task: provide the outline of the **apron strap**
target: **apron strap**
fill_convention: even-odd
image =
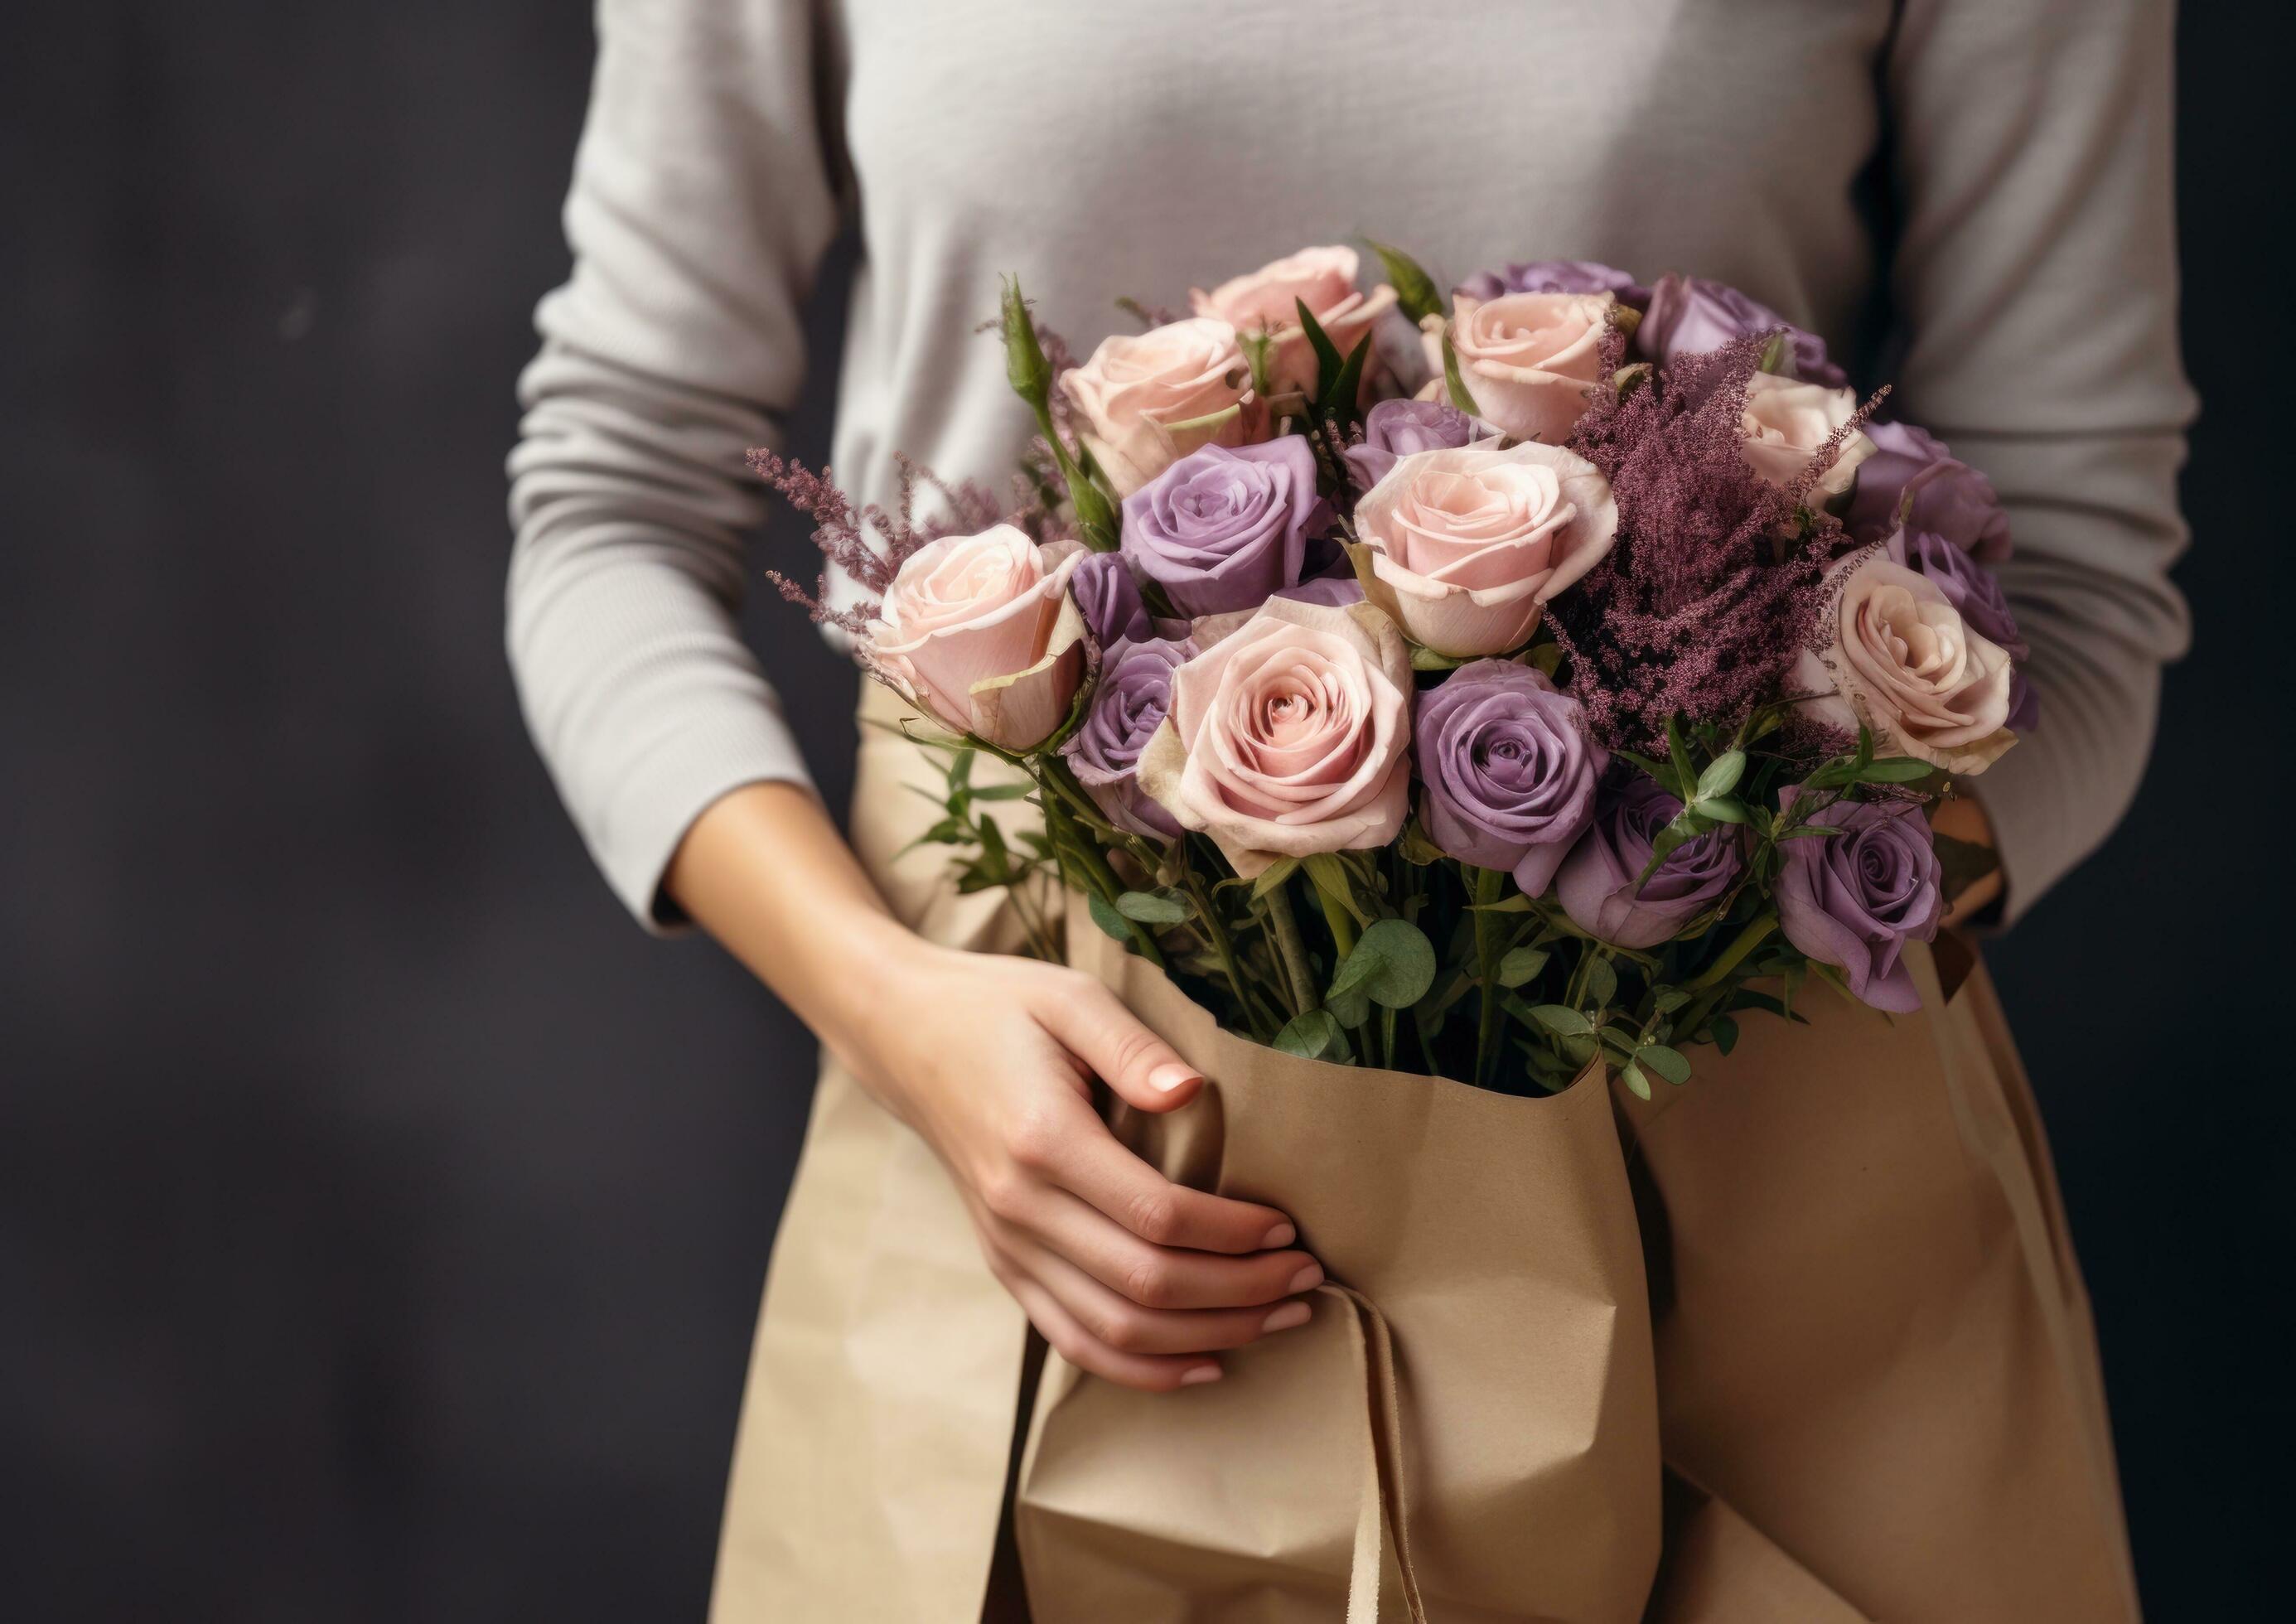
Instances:
[[[1367,1296],[1329,1280],[1317,1289],[1339,1300],[1347,1308],[1350,1341],[1363,1390],[1360,1414],[1365,1421],[1361,1489],[1345,1624],[1378,1624],[1386,1538],[1391,1538],[1405,1603],[1412,1624],[1424,1624],[1427,1619],[1410,1550],[1405,1486],[1399,1398],[1390,1329],[1383,1315]]]

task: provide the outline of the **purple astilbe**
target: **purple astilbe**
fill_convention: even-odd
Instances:
[[[748,467],[792,507],[813,521],[812,538],[825,563],[812,592],[781,571],[768,569],[765,574],[787,601],[805,606],[814,622],[833,626],[864,641],[900,567],[918,550],[940,536],[973,533],[989,528],[1003,518],[1001,504],[988,490],[969,480],[952,484],[897,453],[897,496],[892,510],[873,503],[857,510],[825,467],[816,473],[764,447],[747,452]],[[852,608],[840,609],[830,604],[833,576],[841,571],[868,596]],[[920,485],[940,497],[941,512],[921,522],[914,514]]]
[[[1570,658],[1570,685],[1597,737],[1612,748],[1661,749],[1668,717],[1733,729],[1777,693],[1800,649],[1811,636],[1822,606],[1821,573],[1843,538],[1837,520],[1803,506],[1803,500],[1864,414],[1840,430],[1792,488],[1781,488],[1759,477],[1743,455],[1740,422],[1751,378],[1770,335],[1745,336],[1706,355],[1682,357],[1616,398],[1600,390],[1570,441],[1609,478],[1621,518],[1613,552],[1549,608],[1549,623]],[[1605,340],[1604,374],[1624,360],[1625,339],[1615,331]]]

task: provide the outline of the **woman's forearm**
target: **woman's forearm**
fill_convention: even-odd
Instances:
[[[718,799],[695,821],[676,852],[664,882],[668,891],[684,910],[790,1006],[833,1052],[846,1052],[849,1036],[864,1029],[891,972],[920,949],[919,939],[894,917],[819,800],[803,786],[778,782],[746,785]]]

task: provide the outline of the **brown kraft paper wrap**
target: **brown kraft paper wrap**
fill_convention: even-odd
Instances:
[[[1932,1620],[1961,1624],[2131,1620],[2138,1612],[2089,1313],[2030,1093],[1988,978],[1958,941],[1912,956],[1923,1010],[1891,1019],[1812,984],[1796,1003],[1808,1027],[1750,1014],[1730,1057],[1700,1049],[1693,1080],[1644,1104],[1612,1085],[1629,1116],[1648,1239],[1665,1454],[1693,1507],[1671,1523],[1654,1620]],[[1939,964],[1960,973],[1948,999]]]
[[[2092,1333],[2030,1095],[1981,969],[1945,1002],[1923,956],[1924,1013],[1890,1022],[1811,987],[1806,1029],[1750,1014],[1732,1057],[1698,1050],[1699,1076],[1647,1106],[1622,1095],[1651,1267],[1647,1292],[1611,1110],[1585,1083],[1555,1099],[1516,1100],[1435,1080],[1300,1062],[1221,1034],[1158,974],[1086,925],[1078,955],[1213,1079],[1206,1095],[1171,1118],[1119,1122],[1144,1152],[1187,1181],[1275,1202],[1357,1300],[1319,1292],[1311,1322],[1228,1357],[1225,1381],[1167,1396],[1130,1394],[1046,1360],[1017,1516],[1040,1622],[1345,1620],[1359,1545],[1381,1559],[1380,1617],[1407,1618],[1390,1519],[1398,1509],[1427,1616],[1439,1620],[1636,1618],[1659,1549],[1658,1414],[1665,1424],[1665,1556],[1646,1614],[1654,1624],[1857,1624],[1857,1620],[2127,1620],[2135,1611]],[[714,1624],[967,1624],[981,1617],[1016,1419],[1026,1324],[986,1267],[955,1191],[928,1149],[828,1062],[775,1248],[735,1446],[710,1613]],[[936,816],[934,759],[892,732],[864,731],[853,819],[855,846],[898,915],[933,940],[996,952],[1016,948],[1021,933],[997,895],[955,896],[938,848],[898,853]],[[864,720],[895,722],[903,709],[872,684]],[[1364,1518],[1367,1456],[1389,1497]]]
[[[1299,1060],[1226,1032],[1157,971],[1103,936],[1072,906],[1071,961],[1103,980],[1209,1080],[1200,1097],[1166,1116],[1117,1111],[1118,1134],[1175,1180],[1284,1210],[1336,1287],[1316,1293],[1314,1319],[1228,1356],[1224,1381],[1168,1395],[1143,1394],[1086,1377],[1048,1357],[1019,1489],[1017,1535],[1036,1624],[1235,1619],[1259,1624],[1394,1619],[1631,1620],[1640,1617],[1660,1551],[1660,1464],[1641,1249],[1611,1103],[1593,1076],[1555,1097],[1516,1098],[1434,1079]]]

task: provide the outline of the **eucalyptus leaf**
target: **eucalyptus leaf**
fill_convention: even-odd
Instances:
[[[1652,1099],[1652,1093],[1647,1079],[1639,1065],[1634,1060],[1628,1060],[1620,1067],[1620,1077],[1628,1089],[1638,1097],[1646,1101]]]
[[[1597,956],[1587,963],[1584,981],[1587,997],[1598,1007],[1609,1005],[1615,996],[1617,988],[1617,973],[1606,957]]]
[[[1344,1031],[1330,1011],[1320,1008],[1307,1012],[1292,1019],[1276,1034],[1272,1046],[1280,1052],[1308,1060],[1333,1059],[1344,1062],[1353,1057]]]
[[[1585,1016],[1576,1010],[1559,1005],[1541,1005],[1530,1007],[1529,1014],[1538,1025],[1560,1037],[1591,1037],[1594,1029]]]
[[[1738,1038],[1739,1029],[1736,1021],[1730,1015],[1723,1014],[1713,1017],[1709,1025],[1715,1046],[1725,1057],[1730,1054]]]
[[[1111,904],[1096,892],[1088,895],[1088,910],[1095,923],[1108,936],[1120,942],[1129,943],[1133,934],[1130,923]]]
[[[1664,1045],[1654,1044],[1643,1046],[1637,1053],[1637,1062],[1674,1086],[1682,1086],[1689,1081],[1692,1072],[1690,1062],[1678,1050]]]
[[[1551,953],[1547,948],[1526,946],[1514,948],[1504,955],[1497,967],[1496,979],[1501,987],[1510,989],[1518,988],[1538,977],[1550,960]]]
[[[1129,890],[1120,894],[1116,900],[1115,908],[1127,918],[1154,926],[1182,923],[1188,916],[1188,907],[1182,899],[1168,893],[1154,893]]]
[[[1369,924],[1338,971],[1330,993],[1334,999],[1359,988],[1371,1000],[1387,1008],[1402,1009],[1415,1004],[1432,986],[1437,963],[1431,943],[1417,926],[1401,919],[1382,919]]]

